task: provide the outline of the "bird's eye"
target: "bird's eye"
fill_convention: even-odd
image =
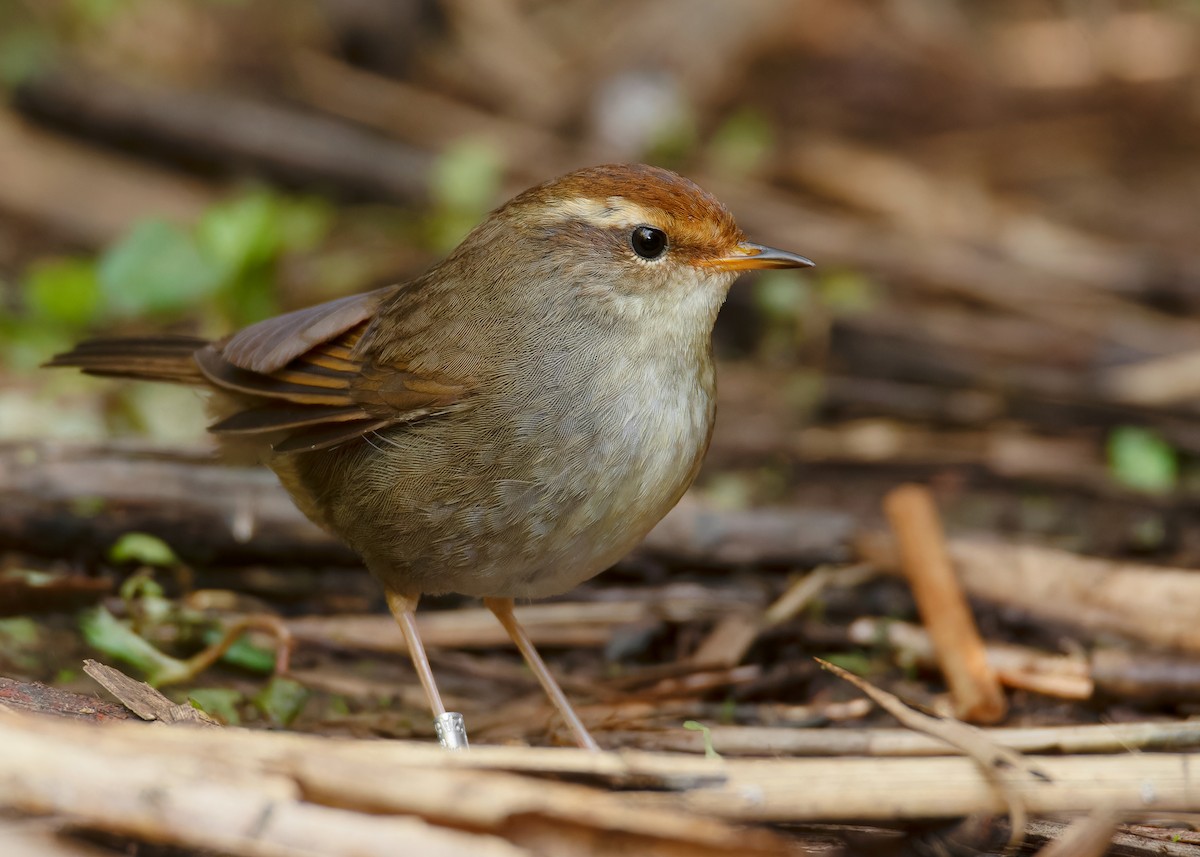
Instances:
[[[637,226],[631,234],[631,245],[635,252],[644,259],[651,260],[659,258],[667,251],[667,236],[662,230],[648,226]]]

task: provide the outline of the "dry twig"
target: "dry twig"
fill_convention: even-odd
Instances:
[[[924,623],[930,634],[938,661],[954,699],[957,715],[964,720],[990,723],[1003,719],[1007,705],[995,673],[987,661],[986,652],[961,587],[947,556],[942,528],[930,493],[923,487],[909,484],[895,489],[885,498],[885,509],[898,543],[903,567]]]

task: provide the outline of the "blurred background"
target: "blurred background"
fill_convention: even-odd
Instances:
[[[722,413],[701,488],[719,505],[810,504],[871,517],[884,488],[912,477],[937,485],[954,525],[1025,534],[1083,551],[1200,562],[1200,420],[1200,4],[1190,0],[956,2],[952,0],[569,0],[6,0],[0,17],[0,438],[144,438],[163,445],[204,445],[202,399],[190,390],[105,382],[36,367],[81,336],[169,329],[215,336],[281,311],[414,276],[448,250],[488,210],[520,189],[578,166],[608,161],[649,161],[682,171],[726,202],[752,237],[815,258],[815,272],[762,275],[736,286],[718,324]]]
[[[1200,712],[1194,572],[1148,570],[1144,564],[1200,567],[1200,1],[1191,0],[0,0],[0,691],[10,677],[95,694],[82,659],[114,661],[224,722],[432,741],[428,710],[376,588],[357,559],[300,519],[268,472],[213,466],[200,393],[37,368],[83,337],[168,330],[217,337],[269,315],[419,275],[509,195],[581,165],[642,160],[679,170],[726,202],[752,239],[812,257],[817,269],[750,276],[734,287],[716,328],[720,400],[713,444],[695,491],[629,559],[555,603],[523,606],[523,621],[605,746],[712,750],[707,724],[894,725],[811,659],[816,654],[930,706],[947,700],[928,650],[887,633],[921,634],[911,593],[860,536],[881,529],[880,498],[902,481],[933,489],[988,645],[1021,643],[1023,668],[1008,668],[1009,724],[1110,723]],[[448,706],[466,712],[473,742],[553,743],[555,722],[540,691],[477,601],[423,600],[420,620]],[[724,732],[720,752],[775,755],[775,742]],[[204,652],[252,627],[210,671]],[[299,640],[285,677],[274,643]],[[965,554],[975,533],[998,538]],[[1087,561],[1046,546],[1117,560]]]

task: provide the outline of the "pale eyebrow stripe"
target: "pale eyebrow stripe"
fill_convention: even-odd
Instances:
[[[550,203],[543,209],[546,221],[580,220],[596,226],[605,227],[631,227],[644,224],[653,224],[662,220],[662,213],[657,209],[647,208],[632,202],[623,197],[613,196],[603,200],[584,197],[577,197]]]

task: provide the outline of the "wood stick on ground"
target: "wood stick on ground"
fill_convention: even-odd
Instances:
[[[299,789],[315,810],[332,801],[343,810],[417,815],[465,829],[531,834],[529,824],[545,833],[559,828],[656,832],[658,837],[729,848],[731,835],[743,852],[750,849],[750,839],[715,820],[786,822],[947,818],[1004,811],[1004,803],[973,761],[962,757],[714,760],[684,755],[481,746],[453,759],[434,745],[336,738],[238,729],[163,729],[129,721],[99,725],[14,714],[0,718],[0,809],[88,812],[103,813],[120,808],[126,819],[158,782],[176,785],[204,803],[187,805],[218,830],[230,830],[232,819],[261,816],[221,797],[223,785],[236,785],[243,799],[259,794],[290,804]],[[1107,799],[1119,810],[1141,813],[1191,810],[1200,805],[1200,785],[1194,775],[1200,754],[1139,753],[1114,756],[1029,757],[1025,760],[1048,778],[1016,778],[1011,784],[1032,814],[1086,811]],[[459,800],[465,788],[478,799]]]
[[[960,750],[978,764],[982,773],[995,787],[1004,800],[1012,823],[1013,837],[1010,841],[1011,846],[1018,845],[1029,814],[1022,799],[1014,787],[1014,773],[1024,778],[1045,780],[1047,775],[1028,763],[1023,756],[990,740],[982,730],[952,719],[934,717],[912,709],[896,696],[874,686],[857,676],[829,662],[817,659],[822,667],[855,686],[907,727],[938,738]]]
[[[1037,857],[1102,857],[1107,851],[1118,823],[1119,819],[1113,808],[1103,803],[1086,816],[1073,823],[1066,831],[1063,836],[1049,843],[1037,852]]]
[[[1152,828],[1145,825],[1121,825],[1110,838],[1106,853],[1114,857],[1200,857],[1200,846],[1187,841],[1187,837],[1193,835],[1184,826],[1188,823],[1184,818],[1178,825],[1170,828]],[[1047,845],[1067,835],[1068,825],[1061,822],[1044,819],[1034,819],[1027,828],[1028,840],[1041,841]]]
[[[776,601],[760,614],[745,612],[733,612],[720,620],[690,658],[694,664],[707,666],[733,666],[739,663],[762,632],[792,618],[828,587],[851,587],[863,582],[876,572],[869,566],[859,564],[840,568],[822,567],[797,578]]]
[[[53,71],[26,79],[18,89],[16,103],[27,113],[101,134],[118,132],[138,138],[141,144],[235,171],[249,165],[278,180],[309,185],[331,186],[379,200],[419,201],[426,198],[432,155],[389,140],[336,118],[292,108],[284,102],[265,102],[237,93],[144,84],[90,67],[72,68],[60,62]]]
[[[660,600],[533,603],[520,606],[515,611],[536,645],[590,647],[604,646],[610,641],[615,628],[661,619],[678,622],[710,618],[727,610],[729,604],[699,593],[674,595],[668,590]],[[344,616],[303,616],[288,620],[285,624],[297,642],[336,644],[365,651],[404,652],[404,641],[390,616],[372,614]],[[492,614],[481,607],[417,613],[418,629],[427,647],[482,648],[511,646],[511,642]]]
[[[33,682],[22,682],[0,676],[0,711],[22,712],[32,714],[44,714],[90,721],[101,721],[109,719],[130,719],[131,715],[124,707],[91,696],[87,696]]]
[[[957,752],[943,740],[908,729],[884,728],[858,729],[795,728],[760,726],[717,726],[708,728],[713,748],[725,756],[879,756],[903,757],[951,755]],[[1106,754],[1140,751],[1158,751],[1169,752],[1200,747],[1200,721],[1148,722],[984,729],[983,734],[993,743],[1021,753]],[[612,743],[662,751],[703,752],[704,744],[702,735],[680,729],[628,732],[607,736]]]
[[[950,541],[949,554],[967,592],[974,598],[986,600],[1042,622],[1057,622],[1092,636],[1114,634],[1164,648],[1200,654],[1200,627],[1196,622],[1195,604],[1200,603],[1200,575],[1191,569],[1164,567],[1095,558],[1030,544],[1010,544],[991,538],[961,538]],[[863,534],[857,541],[858,550],[866,560],[886,570],[897,570],[901,560],[895,542],[884,534]]]
[[[89,659],[84,661],[83,670],[131,711],[143,720],[175,724],[181,723],[206,727],[215,727],[220,725],[204,712],[190,705],[174,703],[160,692],[144,682],[138,681],[107,665]]]
[[[1007,708],[1004,696],[994,671],[988,663],[985,649],[960,585],[947,556],[942,529],[932,497],[926,487],[910,484],[895,488],[884,500],[885,511],[898,542],[902,564],[924,624],[931,636],[939,663],[955,702],[956,713],[961,719],[973,722],[993,723],[1003,718]]]
[[[645,808],[635,799],[578,785],[553,783],[496,770],[445,768],[446,754],[434,746],[407,745],[424,761],[418,766],[377,767],[358,755],[304,759],[302,748],[385,749],[390,742],[345,742],[311,737],[286,745],[259,742],[269,734],[232,730],[141,729],[119,734],[95,728],[68,734],[53,728],[54,721],[14,716],[0,721],[0,808],[62,817],[84,826],[145,839],[256,857],[274,857],[290,847],[305,855],[392,855],[398,842],[415,855],[510,855],[536,853],[589,853],[584,844],[598,837],[630,853],[669,857],[683,853],[702,855],[783,854],[783,842],[767,832],[746,830],[670,808]],[[156,742],[157,734],[198,735],[229,735],[235,743]]]
[[[196,219],[218,197],[214,189],[201,182],[115,154],[40,129],[5,110],[0,110],[0,147],[5,163],[5,180],[0,185],[0,207],[74,241],[97,247],[115,240],[137,219],[151,215],[185,223]],[[85,186],[89,192],[78,193]]]
[[[0,852],[13,857],[113,857],[113,851],[94,845],[60,836],[57,828],[62,826],[42,819],[16,820],[0,819]]]
[[[1065,699],[1090,699],[1095,689],[1088,662],[1080,657],[1050,654],[1027,647],[1002,643],[986,643],[987,658],[1002,685]],[[847,631],[851,640],[862,645],[876,645],[882,642],[894,650],[896,660],[904,665],[935,666],[936,660],[934,646],[929,634],[920,626],[900,621],[863,617],[852,622]]]

